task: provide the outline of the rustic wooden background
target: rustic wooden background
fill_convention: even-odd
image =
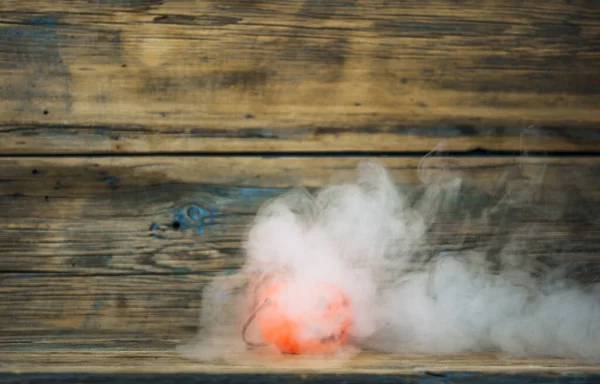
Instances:
[[[479,189],[465,195],[474,204],[493,195],[495,182],[505,175],[526,181],[547,170],[544,188],[556,198],[548,204],[569,208],[568,220],[539,230],[528,249],[534,255],[561,249],[566,256],[590,262],[588,278],[597,279],[599,242],[600,108],[600,3],[586,0],[514,1],[510,0],[281,0],[100,0],[78,1],[1,0],[0,9],[0,368],[6,380],[20,380],[19,372],[235,372],[235,367],[197,365],[178,358],[171,349],[195,334],[201,287],[218,273],[232,273],[241,265],[240,239],[260,203],[294,186],[318,188],[340,172],[349,172],[365,157],[380,157],[399,181],[416,186],[419,158],[441,142],[449,162],[445,169],[477,180]],[[404,360],[368,355],[344,369],[348,372],[479,371],[595,371],[599,368],[566,361],[501,359],[491,356]],[[461,247],[478,248],[498,229],[499,221],[465,235],[449,219],[438,228],[439,247],[456,247],[456,234],[462,235]],[[523,152],[529,155],[523,165],[517,156]],[[579,246],[563,251],[574,238]]]

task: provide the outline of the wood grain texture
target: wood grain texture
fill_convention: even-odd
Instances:
[[[379,375],[349,374],[228,374],[138,374],[89,374],[16,374],[0,375],[0,379],[7,383],[31,384],[54,383],[89,383],[108,382],[118,384],[144,383],[149,384],[163,384],[175,382],[179,384],[214,383],[279,383],[283,382],[304,383],[331,384],[342,382],[350,384],[359,383],[397,383],[401,384],[426,383],[479,383],[483,382],[493,384],[544,384],[560,382],[566,384],[585,384],[598,382],[598,375],[590,375],[564,376],[558,374],[546,375],[471,373],[425,374],[419,376],[387,374]]]
[[[196,331],[201,289],[211,278],[230,278],[243,261],[241,248],[244,235],[260,203],[293,187],[318,188],[332,181],[352,175],[361,158],[338,157],[201,157],[152,157],[0,158],[0,329],[2,333],[1,354],[70,351],[126,351],[167,350],[190,339]],[[599,248],[600,158],[531,157],[527,158],[437,158],[397,157],[380,159],[399,183],[413,193],[419,193],[419,176],[465,177],[472,180],[461,192],[461,199],[451,203],[449,210],[431,230],[432,251],[486,249],[495,242],[507,240],[501,233],[524,226],[515,243],[527,257],[555,255],[584,263],[581,277],[596,282],[600,277]],[[528,211],[490,219],[485,225],[465,226],[451,208],[456,204],[476,215],[481,208],[510,194],[524,193],[534,186],[536,201],[543,210],[536,215]],[[540,220],[543,224],[530,234],[527,225]],[[560,213],[561,218],[554,220],[544,212]],[[498,187],[498,180],[504,180],[503,188]]]
[[[95,0],[85,2],[4,0],[0,10],[0,154],[57,153],[285,151],[427,151],[444,138],[449,149],[596,151],[600,142],[600,65],[600,8],[593,0],[553,1],[438,0],[422,1],[354,0],[223,1]],[[525,128],[536,125],[544,135],[529,137]]]
[[[0,380],[6,383],[32,384],[53,383],[89,383],[108,382],[118,384],[130,384],[134,383],[157,384],[176,383],[180,384],[213,383],[279,383],[283,382],[329,384],[340,383],[392,383],[407,384],[460,383],[519,384],[546,384],[559,382],[566,384],[587,384],[597,383],[599,379],[598,375],[590,374],[579,374],[574,376],[555,374],[551,375],[474,373],[466,372],[454,373],[433,373],[418,375],[407,375],[387,374],[375,375],[353,374],[249,374],[149,374],[24,374],[0,375]]]
[[[316,369],[305,364],[300,368],[296,365],[272,364],[267,367],[258,367],[212,363],[201,364],[185,360],[171,351],[150,349],[145,351],[89,351],[17,352],[7,352],[0,366],[0,379],[4,378],[1,373],[12,373],[12,380],[34,378],[34,374],[45,374],[59,382],[71,382],[56,379],[68,379],[68,374],[79,374],[73,378],[82,379],[111,374],[121,378],[131,374],[146,374],[146,381],[157,375],[168,375],[172,382],[185,382],[187,381],[173,381],[177,374],[187,378],[191,375],[228,375],[224,378],[237,379],[236,375],[244,374],[248,375],[267,374],[283,375],[300,374],[296,379],[309,382],[311,377],[318,378],[321,374],[323,379],[337,375],[346,375],[346,379],[356,379],[368,373],[371,377],[361,377],[368,382],[384,381],[398,379],[431,383],[461,382],[484,377],[491,377],[493,373],[504,379],[503,383],[519,383],[518,379],[541,379],[540,383],[550,379],[566,382],[571,378],[577,379],[576,383],[595,382],[585,380],[598,379],[600,367],[562,359],[512,359],[486,354],[470,354],[422,358],[418,357],[406,358],[395,356],[374,354],[365,352],[343,366]],[[206,382],[199,376],[198,382]],[[336,382],[342,381],[341,376]],[[278,376],[282,379],[287,376]]]

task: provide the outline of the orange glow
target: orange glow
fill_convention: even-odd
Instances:
[[[352,321],[351,303],[346,294],[337,286],[330,284],[313,284],[305,290],[299,290],[297,285],[291,282],[270,284],[260,302],[267,303],[257,316],[258,325],[265,343],[276,346],[282,353],[303,354],[329,353],[334,351],[346,342]],[[290,314],[290,310],[296,300],[302,300],[303,304],[297,307],[299,313]],[[290,289],[296,289],[296,295],[289,295]]]

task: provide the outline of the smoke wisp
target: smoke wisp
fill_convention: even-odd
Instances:
[[[582,266],[565,256],[569,243],[540,252],[536,235],[563,218],[573,214],[568,191],[561,194],[554,189],[545,189],[543,181],[549,177],[543,165],[526,178],[505,176],[494,182],[490,193],[477,195],[476,184],[459,174],[443,171],[437,158],[426,157],[419,172],[420,186],[402,186],[397,184],[383,165],[375,162],[360,163],[355,179],[343,181],[312,192],[302,189],[293,190],[263,205],[257,214],[245,241],[246,262],[238,275],[217,278],[204,290],[198,339],[181,350],[195,359],[236,358],[248,352],[240,336],[241,327],[255,308],[265,283],[281,276],[292,277],[300,286],[309,287],[321,282],[336,284],[350,296],[353,309],[353,321],[346,353],[363,349],[400,354],[446,354],[470,352],[494,352],[520,356],[561,357],[600,362],[600,284],[582,276]],[[298,289],[289,299],[290,311],[303,311],[308,290]],[[584,221],[598,223],[593,210],[588,210]],[[254,328],[247,337],[260,341],[260,333]]]

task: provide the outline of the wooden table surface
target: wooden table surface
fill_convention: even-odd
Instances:
[[[341,366],[285,365],[202,364],[179,357],[173,349],[196,334],[202,286],[219,274],[233,275],[242,262],[242,238],[259,204],[293,187],[320,188],[341,175],[349,175],[361,160],[378,157],[399,183],[418,192],[421,157],[436,147],[445,153],[424,165],[429,174],[461,176],[474,181],[461,195],[474,212],[507,192],[497,189],[498,180],[508,180],[515,188],[536,186],[547,210],[564,212],[566,219],[543,225],[527,243],[527,255],[541,257],[556,253],[588,264],[582,279],[600,281],[600,4],[593,1],[432,0],[428,1],[349,0],[224,1],[142,0],[37,1],[4,0],[0,2],[0,382],[194,382],[198,380],[268,380],[257,373],[301,374],[309,376],[272,376],[269,380],[333,380],[317,374],[348,374],[334,380],[460,382],[542,382],[559,379],[568,382],[592,382],[600,372],[598,365],[555,359],[516,359],[484,354],[413,358],[364,353]],[[492,220],[482,227],[464,228],[449,214],[431,232],[438,249],[480,249],[507,225],[529,225],[529,217],[511,217],[510,223]]]

